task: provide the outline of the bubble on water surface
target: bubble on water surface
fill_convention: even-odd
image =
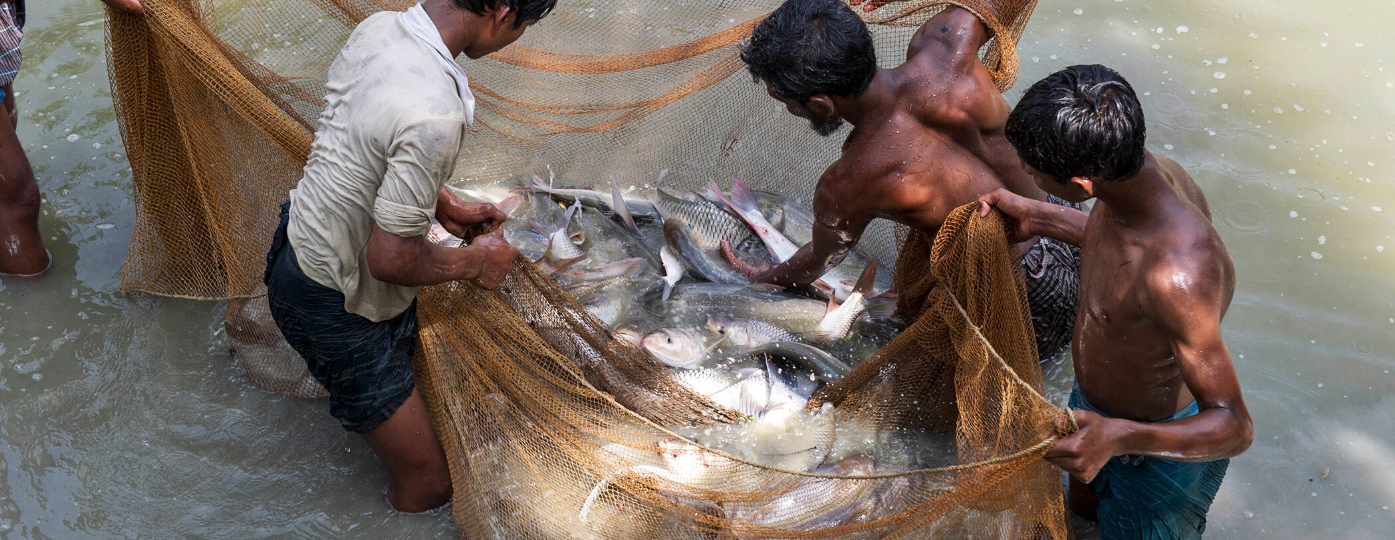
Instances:
[[[1213,73],[1213,77],[1216,79],[1224,79],[1226,75],[1224,72],[1218,71]]]
[[[1318,245],[1324,245],[1326,241],[1326,239],[1325,235],[1320,235],[1317,240]]]
[[[71,134],[66,137],[67,142],[74,142],[78,140],[79,140],[80,136],[77,134]]]
[[[1081,15],[1083,14],[1083,10],[1079,8],[1077,8],[1073,10],[1073,13],[1076,15]]]
[[[97,225],[97,229],[104,230],[109,230],[113,229],[116,225],[109,223],[104,223]]]
[[[1187,26],[1183,25],[1184,26],[1179,26],[1174,30],[1179,34],[1186,33],[1190,30]]]
[[[1321,260],[1324,256],[1320,253],[1315,251],[1310,254],[1313,259]]]

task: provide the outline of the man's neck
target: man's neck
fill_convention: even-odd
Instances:
[[[449,0],[430,0],[421,4],[437,29],[445,45],[453,58],[458,57],[469,45],[475,41],[478,24],[483,21],[479,16],[465,10],[455,8]]]
[[[1130,177],[1112,181],[1094,183],[1095,196],[1111,208],[1114,221],[1121,227],[1132,229],[1144,228],[1159,215],[1159,200],[1168,196],[1173,188],[1163,178],[1153,172],[1158,165],[1152,154],[1148,152],[1145,157],[1145,164],[1139,172]]]
[[[878,68],[877,72],[866,90],[855,97],[847,98],[836,96],[831,96],[841,117],[856,128],[875,120],[887,112],[894,109],[894,86],[891,82],[888,70]]]

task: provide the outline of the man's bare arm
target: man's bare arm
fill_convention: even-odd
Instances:
[[[994,191],[979,197],[980,207],[980,215],[987,216],[990,207],[997,207],[1006,217],[1011,241],[1015,243],[1025,241],[1037,236],[1044,236],[1057,239],[1072,245],[1081,246],[1084,238],[1084,231],[1089,217],[1088,213],[1072,208],[1026,198],[1004,189],[1000,188]]]
[[[1151,319],[1162,327],[1171,341],[1173,354],[1184,382],[1196,400],[1200,413],[1174,422],[1146,423],[1104,417],[1087,411],[1074,411],[1081,430],[1056,444],[1044,457],[1084,482],[1090,482],[1109,459],[1119,455],[1144,455],[1173,461],[1194,462],[1208,461],[1235,456],[1247,449],[1253,438],[1252,422],[1245,406],[1233,365],[1220,331],[1220,320],[1227,294],[1219,268],[1189,268],[1173,265],[1163,265],[1148,276],[1146,310]]]
[[[926,22],[913,36],[908,47],[907,60],[914,59],[923,52],[931,52],[935,57],[930,61],[945,62],[944,58],[938,57],[948,51],[957,55],[967,54],[976,57],[978,50],[993,36],[988,27],[972,12],[957,6],[950,5]],[[927,47],[932,43],[941,43],[945,47]]]
[[[375,224],[367,246],[368,271],[376,279],[393,284],[412,287],[428,286],[458,280],[469,280],[484,288],[495,288],[511,268],[516,251],[503,240],[499,232],[478,237],[468,247],[448,248],[431,243],[423,236],[406,238],[389,233]]]
[[[1118,442],[1120,453],[1152,456],[1177,461],[1207,461],[1236,456],[1249,447],[1253,436],[1252,422],[1242,396],[1236,373],[1220,329],[1221,317],[1228,296],[1222,270],[1214,259],[1163,265],[1151,272],[1146,286],[1148,297],[1144,309],[1151,319],[1164,329],[1172,345],[1172,351],[1182,377],[1200,408],[1200,414],[1179,421],[1155,424],[1129,423],[1128,429]]]
[[[755,269],[743,264],[732,255],[729,249],[724,249],[724,254],[733,267],[746,274],[753,282],[770,283],[788,287],[798,287],[807,285],[815,281],[831,268],[839,264],[854,247],[870,222],[870,218],[863,216],[860,207],[853,207],[854,198],[841,196],[826,188],[822,188],[816,195],[813,207],[815,217],[811,242],[801,247],[788,261],[767,269]]]

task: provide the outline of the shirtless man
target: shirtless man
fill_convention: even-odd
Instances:
[[[1081,303],[1074,331],[1073,354],[1077,383],[1069,401],[1080,429],[1047,452],[1045,458],[1071,474],[1071,506],[1079,516],[1099,520],[1102,539],[1198,538],[1205,528],[1205,516],[1225,474],[1229,458],[1243,452],[1252,443],[1252,424],[1219,326],[1234,293],[1234,270],[1225,247],[1212,225],[1208,204],[1200,189],[1177,163],[1147,152],[1143,114],[1132,87],[1113,70],[1095,65],[1069,67],[1031,86],[1009,118],[1005,131],[1040,188],[1069,201],[1097,200],[1090,213],[1042,203],[1000,190],[980,198],[984,215],[991,204],[1006,214],[1015,237],[1047,236],[1082,246]]]
[[[972,12],[951,6],[925,23],[910,41],[907,62],[893,69],[878,69],[872,38],[864,22],[839,0],[789,0],[762,22],[742,50],[742,57],[757,80],[794,115],[807,119],[818,134],[831,135],[846,119],[854,128],[843,145],[842,156],[821,175],[812,207],[817,218],[812,239],[789,260],[772,268],[752,268],[727,254],[734,267],[756,280],[791,287],[809,284],[838,262],[855,246],[873,218],[884,218],[909,226],[931,240],[952,210],[1000,187],[1034,200],[1048,199],[1025,172],[1002,130],[1010,110],[977,53],[991,36],[987,27]],[[1068,341],[1078,294],[1078,250],[1052,240],[1031,239],[1018,247],[1018,254],[1026,253],[1028,288],[1041,358],[1049,358]],[[902,280],[905,270],[898,269],[898,289]]]

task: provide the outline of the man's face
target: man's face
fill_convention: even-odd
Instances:
[[[1075,182],[1061,183],[1051,176],[1023,163],[1023,168],[1034,180],[1038,187],[1049,194],[1072,203],[1081,203],[1094,197],[1087,191]]]
[[[821,136],[827,137],[836,132],[841,126],[843,122],[841,118],[826,119],[818,117],[804,104],[777,94],[766,84],[767,94],[784,104],[790,114],[808,120],[812,129]]]
[[[509,13],[502,20],[492,19],[493,24],[489,25],[486,33],[476,42],[474,47],[464,51],[467,56],[472,59],[477,59],[497,51],[511,44],[520,38],[528,27],[536,23],[536,19],[527,20],[515,27],[516,14]]]

